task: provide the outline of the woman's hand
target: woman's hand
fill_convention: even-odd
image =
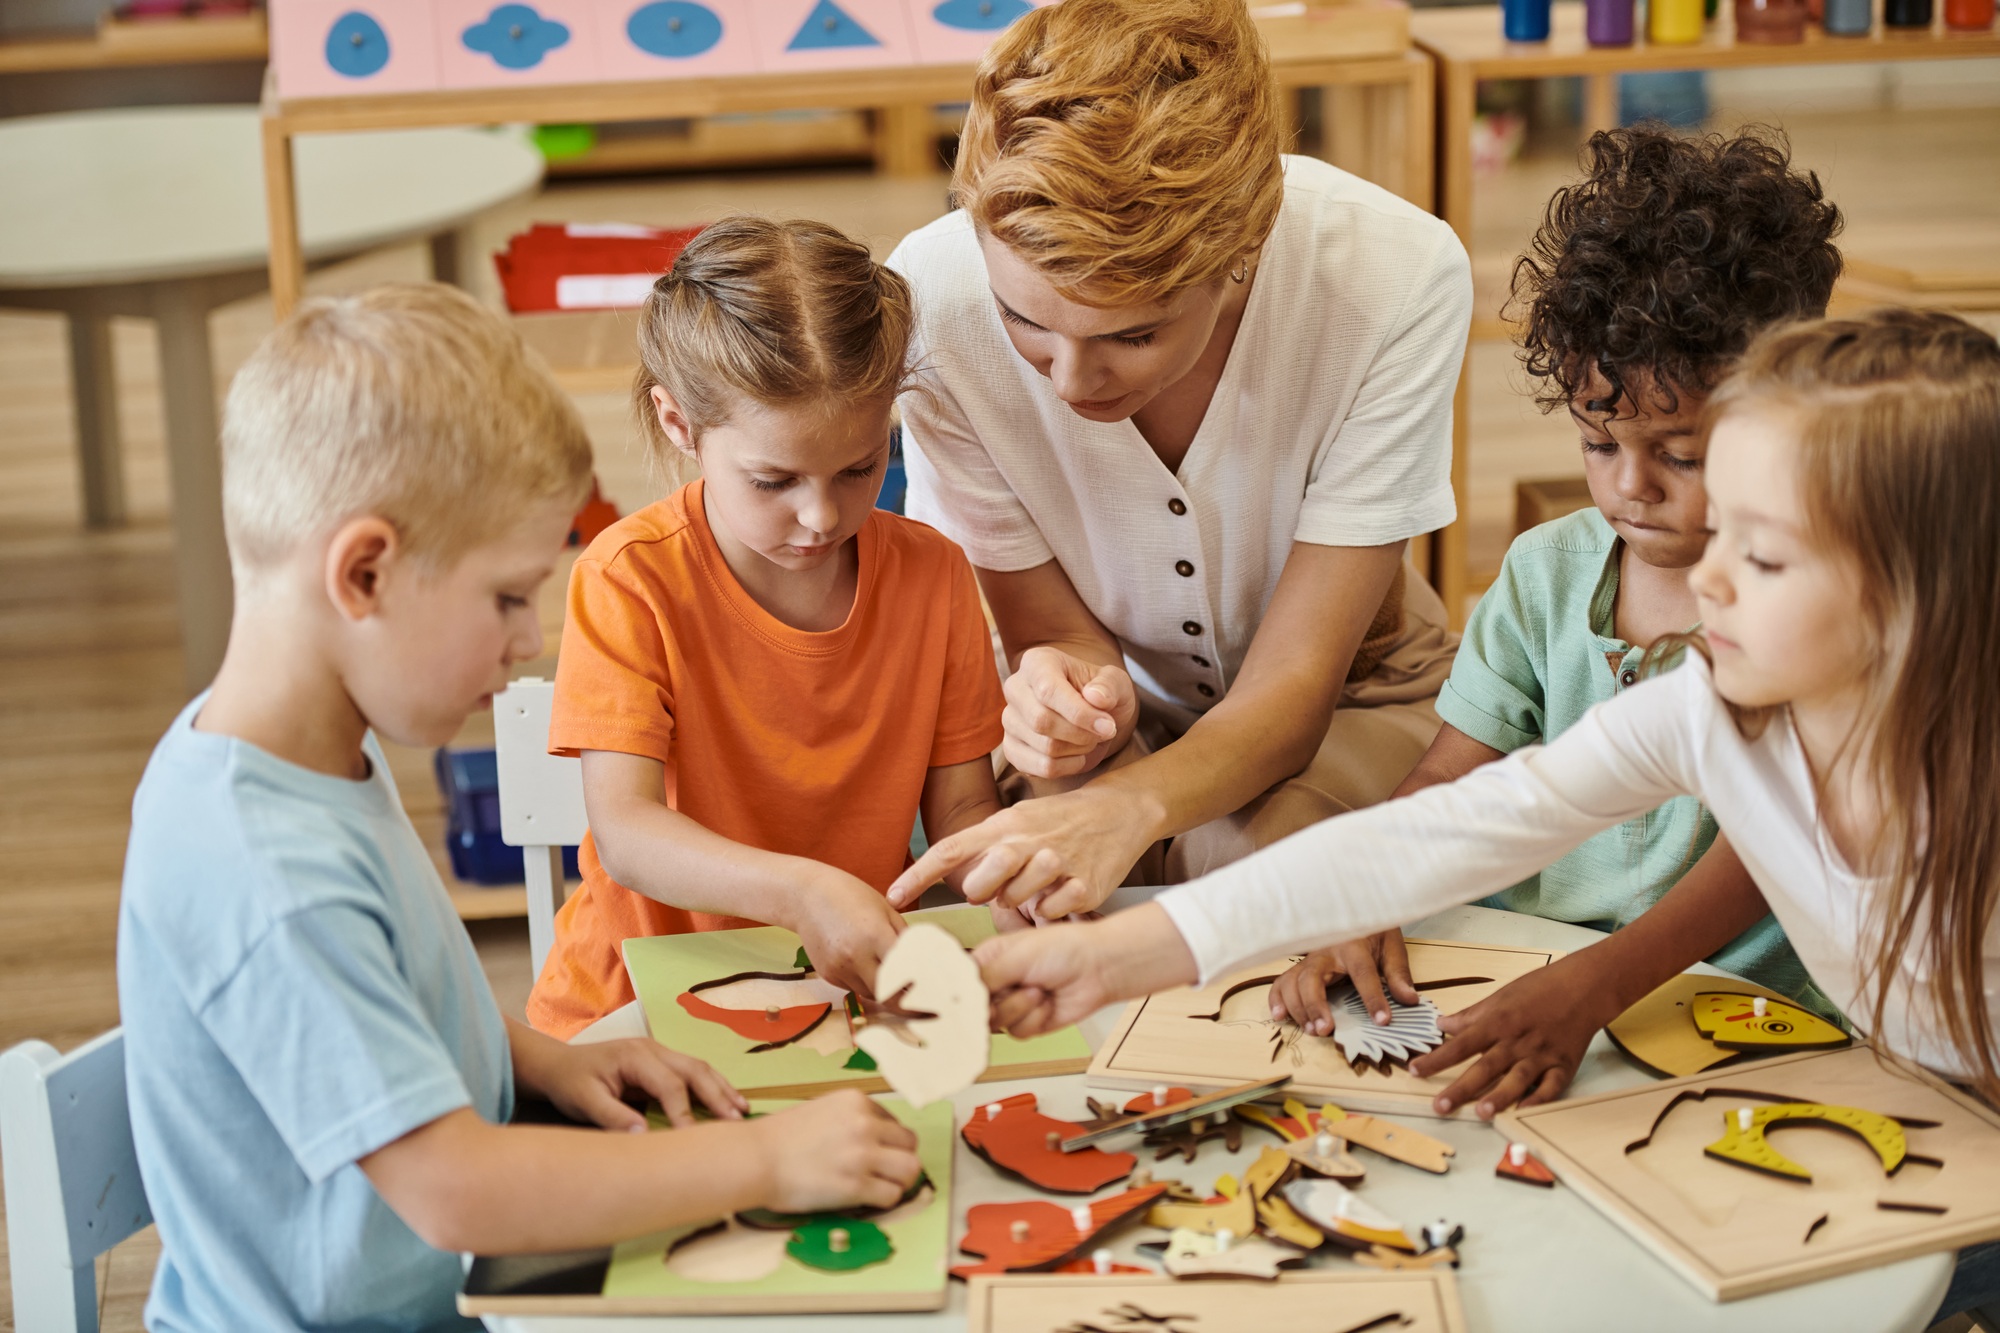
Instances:
[[[1061,924],[997,936],[982,943],[973,953],[992,995],[991,1027],[1023,1039],[1067,1026],[1110,1003],[1193,982],[1199,977],[1194,957],[1163,907],[1148,903],[1094,922]]]
[[[797,933],[812,967],[824,981],[867,998],[873,998],[873,986],[879,963],[905,926],[904,920],[882,895],[857,878],[830,866],[820,866],[822,873],[800,886],[786,925]]]
[[[535,1088],[567,1116],[612,1130],[641,1132],[648,1126],[643,1112],[623,1100],[628,1092],[639,1091],[660,1103],[669,1121],[677,1127],[694,1124],[690,1094],[721,1119],[741,1119],[748,1102],[723,1076],[702,1060],[670,1050],[648,1037],[569,1046],[548,1039],[552,1049],[540,1052]]]
[[[1096,908],[1115,890],[1152,841],[1157,819],[1144,808],[1145,796],[1092,783],[1067,793],[1023,801],[933,845],[889,887],[888,901],[901,909],[913,904],[929,885],[949,877],[969,901],[1018,908],[1034,902],[1040,918],[1055,919]]]
[[[1007,703],[1003,715],[1003,755],[1017,770],[1034,778],[1071,777],[1091,771],[1129,735],[1138,715],[1137,694],[1130,676],[1119,666],[1096,664],[1049,646],[1037,646],[1022,652],[1017,666],[1002,684]]]
[[[1308,1033],[1324,1037],[1332,1031],[1332,1017],[1327,998],[1328,985],[1342,976],[1349,978],[1374,1021],[1386,1024],[1391,1018],[1384,990],[1400,1004],[1415,1005],[1421,998],[1413,986],[1401,931],[1391,930],[1378,935],[1314,951],[1280,977],[1271,989],[1271,1011],[1274,1022],[1288,1017]]]
[[[763,1144],[762,1158],[769,1170],[762,1206],[784,1213],[810,1213],[857,1206],[888,1208],[896,1205],[921,1171],[915,1134],[857,1090],[842,1090],[750,1122]]]
[[[1534,1106],[1558,1098],[1571,1082],[1593,1036],[1622,1010],[1614,1006],[1608,1014],[1600,998],[1609,992],[1585,950],[1522,976],[1484,1000],[1439,1022],[1448,1039],[1443,1045],[1410,1062],[1410,1071],[1426,1078],[1449,1069],[1474,1056],[1481,1057],[1436,1099],[1435,1107],[1442,1115],[1477,1097],[1476,1115],[1486,1121],[1511,1105]]]

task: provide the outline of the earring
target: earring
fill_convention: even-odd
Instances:
[[[1247,280],[1248,268],[1248,262],[1246,258],[1239,261],[1239,265],[1230,275],[1233,282],[1240,284]]]

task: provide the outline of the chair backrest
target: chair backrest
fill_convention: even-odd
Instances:
[[[588,827],[579,760],[552,756],[547,751],[554,684],[539,677],[523,677],[494,698],[495,747],[503,843],[523,848],[532,962],[538,978],[553,938],[553,919],[562,897],[564,881],[561,848],[579,843]]]
[[[7,1225],[15,1326],[24,1332],[94,1333],[98,1326],[94,1259],[151,1222],[132,1137],[127,1103],[122,1029],[113,1029],[65,1056],[39,1040],[22,1043],[0,1055],[0,1159],[4,1160]]]

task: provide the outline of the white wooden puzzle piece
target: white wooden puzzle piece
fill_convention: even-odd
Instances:
[[[876,979],[877,1012],[855,1030],[855,1043],[876,1061],[879,1072],[895,1091],[915,1108],[952,1096],[972,1085],[987,1068],[990,1046],[988,1038],[989,995],[977,965],[959,940],[938,926],[918,922],[904,930],[882,961]],[[897,1018],[895,1010],[915,1011],[920,1017]]]

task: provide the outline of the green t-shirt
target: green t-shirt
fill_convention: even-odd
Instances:
[[[1436,706],[1439,717],[1471,738],[1505,752],[1552,740],[1596,705],[1638,681],[1643,653],[1614,636],[1614,620],[1622,542],[1596,509],[1588,508],[1530,530],[1512,544],[1495,585],[1478,602]],[[1537,875],[1485,900],[1487,905],[1610,931],[1629,923],[1656,902],[1709,848],[1719,832],[1712,816],[1695,798],[1683,795],[1644,816],[1594,836]],[[1838,1013],[1817,991],[1774,917],[1766,917],[1709,959],[1713,964],[1783,993],[1831,1017]]]

